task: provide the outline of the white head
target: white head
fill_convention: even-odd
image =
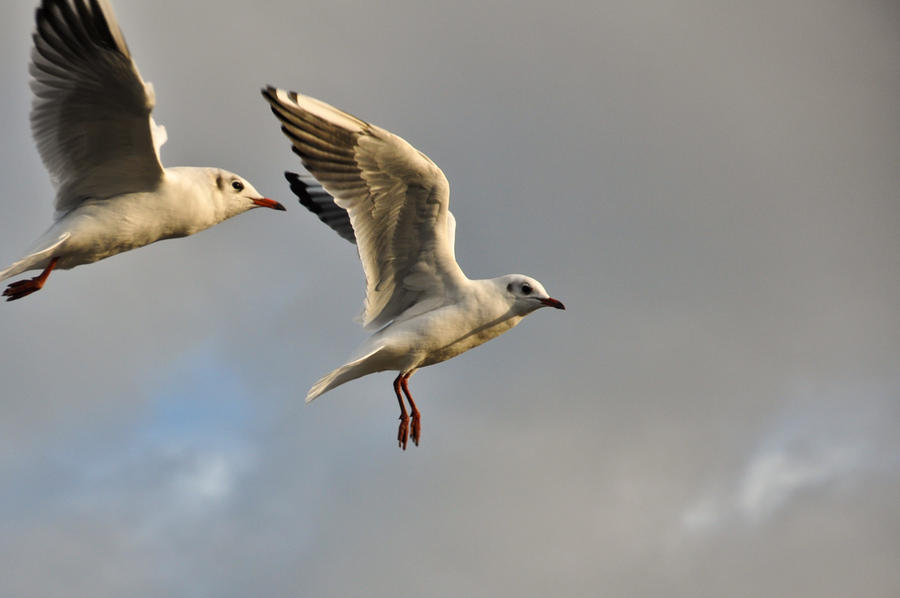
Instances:
[[[541,283],[530,277],[519,274],[505,275],[499,279],[512,303],[513,309],[524,316],[542,307],[550,307],[565,310],[563,303],[549,296]]]
[[[284,206],[278,202],[263,196],[245,179],[234,173],[219,169],[210,169],[213,187],[212,194],[216,203],[221,211],[222,220],[232,217],[257,207],[264,207],[284,211]]]

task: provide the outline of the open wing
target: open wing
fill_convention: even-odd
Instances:
[[[105,0],[43,0],[36,13],[36,27],[30,68],[34,98],[31,114],[31,126],[39,152],[57,190],[56,207],[58,213],[65,213],[78,205],[86,198],[105,198],[122,193],[149,190],[156,186],[164,174],[157,150],[165,140],[165,129],[154,124],[150,115],[155,102],[151,85],[144,83],[130,54],[111,8]]]
[[[377,328],[401,316],[422,313],[445,303],[452,292],[467,280],[453,254],[454,220],[448,209],[449,185],[441,170],[426,156],[399,137],[311,97],[270,87],[262,91],[305,167],[335,199],[334,203],[348,213],[367,280],[367,288],[363,324],[368,328]]]
[[[356,240],[348,212],[337,205],[334,198],[319,184],[313,176],[294,173],[287,171],[285,175],[291,189],[298,197],[299,202],[344,239],[356,245]],[[455,230],[456,224],[454,215],[448,209],[447,216],[447,237],[450,243],[450,250],[455,262]]]

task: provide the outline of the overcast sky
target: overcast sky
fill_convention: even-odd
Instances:
[[[896,597],[900,590],[900,10],[895,2],[867,0],[496,2],[112,0],[140,73],[157,89],[156,120],[168,128],[164,165],[214,165],[236,171],[289,208],[286,213],[257,210],[188,239],[168,241],[52,276],[41,293],[0,307],[0,595],[37,597],[454,596]],[[366,334],[352,320],[363,304],[363,275],[353,248],[295,203],[281,173],[300,166],[258,90],[268,83],[314,95],[399,134],[431,157],[450,179],[459,263],[471,278],[522,272],[538,278],[569,310],[540,310],[501,338],[414,376],[411,387],[423,414],[423,443],[402,453],[394,443],[398,411],[388,372],[346,384],[307,406],[302,399],[315,379],[342,363]],[[0,22],[0,194],[0,267],[12,262],[50,224],[53,192],[29,133],[28,61],[34,2],[4,2]]]

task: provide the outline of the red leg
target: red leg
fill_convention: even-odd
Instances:
[[[400,421],[398,432],[398,445],[405,451],[409,435],[409,419],[407,413],[401,394],[402,373],[394,380],[393,385],[398,401],[401,410]]]
[[[58,257],[54,257],[40,275],[33,278],[19,281],[9,284],[7,288],[3,293],[3,296],[7,297],[7,301],[13,301],[24,297],[41,289],[44,285],[51,272],[56,265],[59,259]]]
[[[400,379],[400,385],[410,405],[412,418],[411,425],[411,436],[415,445],[418,446],[421,429],[420,413],[413,400],[408,387],[408,380],[411,374],[411,373],[404,376]]]

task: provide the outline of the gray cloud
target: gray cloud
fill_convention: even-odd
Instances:
[[[457,595],[896,596],[900,447],[896,366],[900,358],[897,176],[900,146],[897,9],[884,2],[506,3],[429,4],[264,1],[252,4],[113,1],[130,48],[158,97],[157,118],[169,131],[164,164],[219,165],[241,173],[263,192],[290,205],[287,214],[251,213],[189,239],[167,242],[52,277],[44,291],[0,310],[2,396],[0,426],[0,594],[36,596]],[[397,417],[388,374],[364,377],[304,407],[301,399],[314,379],[340,363],[365,335],[351,320],[362,304],[363,280],[354,250],[293,203],[280,172],[299,167],[257,91],[266,83],[297,89],[334,103],[405,137],[441,165],[451,182],[459,262],[472,277],[532,273],[570,308],[564,313],[537,313],[501,339],[413,377],[412,389],[424,414],[423,445],[402,455],[391,442]],[[28,132],[27,64],[33,5],[5,6],[1,37],[3,213],[0,255],[10,262],[49,224],[52,191]]]

